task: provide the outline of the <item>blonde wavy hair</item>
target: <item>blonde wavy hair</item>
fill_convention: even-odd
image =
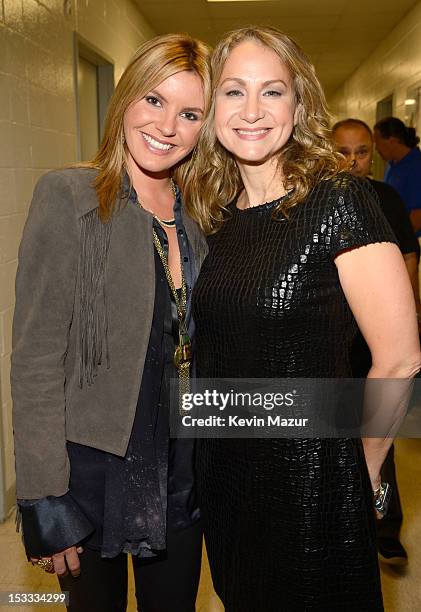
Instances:
[[[211,96],[210,49],[205,43],[186,34],[167,34],[150,39],[140,46],[121,77],[111,98],[105,123],[104,135],[99,150],[93,160],[80,165],[100,170],[94,184],[98,198],[100,219],[105,222],[110,219],[114,211],[116,201],[121,192],[124,171],[127,170],[126,145],[124,139],[123,121],[125,113],[131,104],[142,98],[166,79],[181,71],[193,71],[199,76],[203,84],[205,103],[205,116],[209,109]],[[179,163],[173,172],[174,179],[182,190],[192,163],[192,154]]]
[[[238,167],[233,157],[217,140],[214,127],[215,95],[226,61],[231,51],[242,42],[248,40],[257,41],[275,52],[291,74],[297,106],[297,123],[288,141],[279,153],[278,162],[284,177],[284,188],[293,192],[274,211],[275,218],[305,199],[315,185],[334,176],[340,171],[342,157],[336,152],[332,142],[326,101],[321,85],[316,76],[314,68],[300,47],[287,35],[272,27],[249,26],[229,32],[217,45],[212,56],[212,101],[209,114],[203,125],[195,156],[195,161],[184,187],[184,193],[187,211],[197,221],[204,232],[209,234],[218,230],[227,216],[227,205],[242,191],[243,185]]]

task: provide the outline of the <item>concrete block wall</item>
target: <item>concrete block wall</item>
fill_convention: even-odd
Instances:
[[[77,142],[76,107],[74,81],[73,33],[76,32],[98,51],[114,63],[116,82],[129,59],[141,42],[154,34],[133,0],[0,0],[0,395],[1,407],[0,430],[0,469],[3,464],[3,482],[5,490],[5,513],[14,502],[15,483],[9,374],[10,370],[11,326],[14,304],[14,280],[17,264],[18,247],[34,185],[39,176],[49,169],[66,165],[76,160]]]
[[[328,101],[334,120],[352,116],[364,120],[371,126],[376,122],[376,106],[378,102],[392,94],[394,98],[394,115],[405,120],[405,102],[407,90],[421,81],[421,2],[419,2],[399,23],[368,58]],[[365,19],[362,13],[361,20]]]

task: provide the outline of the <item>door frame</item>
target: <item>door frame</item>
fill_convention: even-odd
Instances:
[[[79,56],[83,58],[96,66],[97,70],[98,98],[99,141],[101,141],[104,131],[104,126],[106,114],[109,102],[115,87],[114,76],[114,64],[112,58],[97,48],[75,31],[73,33],[73,72],[76,112],[77,153],[77,160],[81,161],[80,117],[80,104],[78,78],[78,72]]]

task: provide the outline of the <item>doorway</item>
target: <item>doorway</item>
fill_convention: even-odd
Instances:
[[[393,94],[392,94],[377,103],[376,112],[376,123],[382,119],[393,115]],[[383,180],[386,164],[386,163],[380,156],[376,150],[373,157],[373,170],[372,174],[374,179],[382,181]]]
[[[409,127],[414,127],[419,136],[421,125],[420,109],[421,93],[421,83],[418,83],[407,89],[405,103],[405,118],[404,123]]]
[[[78,161],[87,161],[93,159],[97,151],[103,135],[105,118],[108,104],[114,90],[114,64],[82,39],[79,35],[75,34],[74,41],[75,75],[75,81],[77,112]]]

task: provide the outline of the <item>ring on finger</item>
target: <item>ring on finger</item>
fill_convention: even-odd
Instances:
[[[47,572],[52,572],[54,567],[54,566],[53,562],[51,558],[41,558],[36,561],[31,563],[37,566],[41,569],[45,570]]]

